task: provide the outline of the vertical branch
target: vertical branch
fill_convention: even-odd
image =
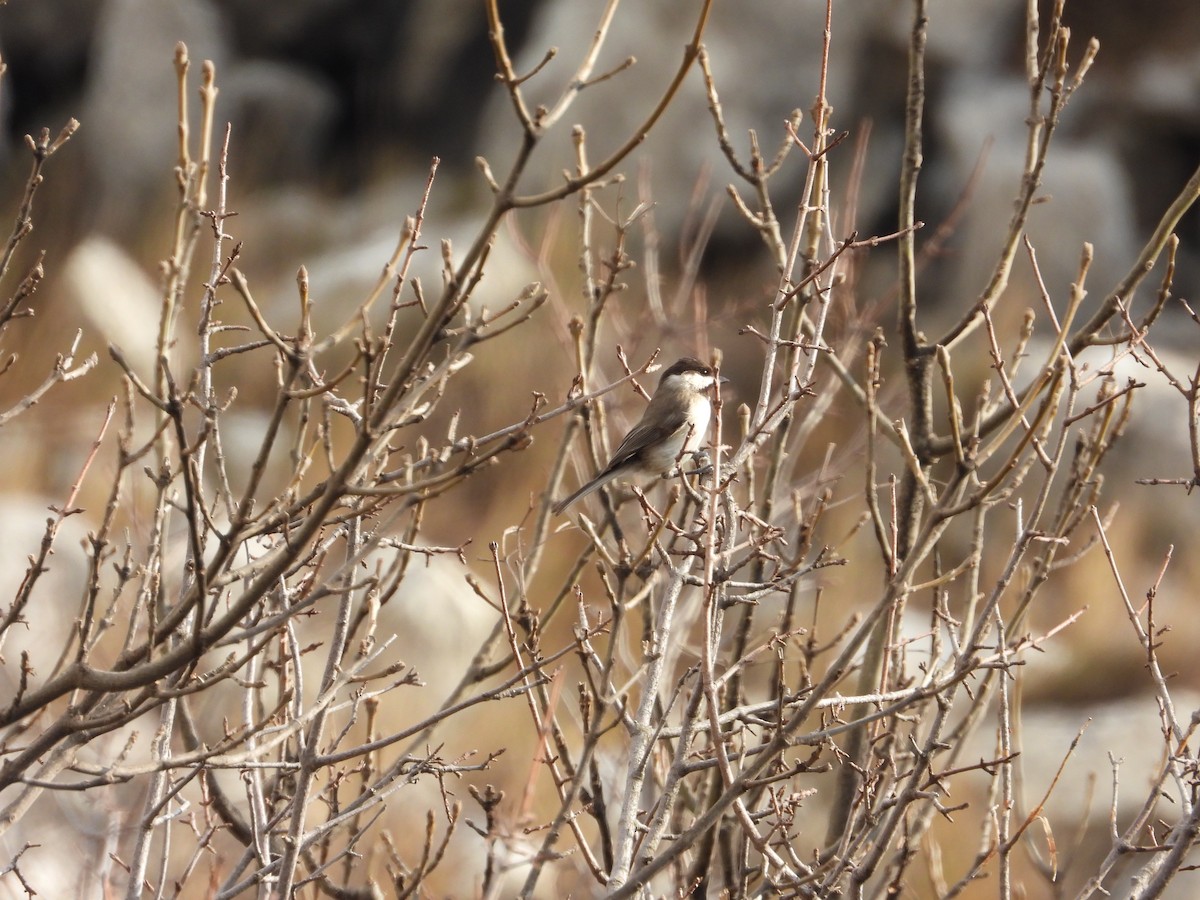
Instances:
[[[894,570],[914,552],[924,508],[924,485],[929,484],[921,470],[928,466],[927,450],[933,429],[932,397],[933,351],[920,337],[915,277],[915,202],[917,181],[922,162],[922,125],[925,96],[924,75],[924,56],[928,23],[927,0],[913,0],[913,20],[909,49],[909,75],[906,101],[905,144],[901,176],[899,232],[900,326],[912,421],[909,427],[916,465],[904,468],[897,513],[898,522],[888,566]],[[867,751],[867,727],[861,726],[851,731],[845,746],[846,760],[841,767],[826,836],[827,845],[837,845],[847,828],[860,782]],[[879,621],[866,649],[857,683],[858,693],[866,695],[888,687],[880,683],[886,652],[901,618],[905,591],[897,590],[895,608]],[[867,714],[866,707],[854,707],[851,718],[857,719]],[[879,545],[886,550],[890,541],[881,532]]]
[[[195,639],[203,625],[203,600],[207,593],[203,549],[207,526],[201,511],[205,442],[201,439],[193,454],[188,453],[179,417],[182,398],[176,394],[168,356],[199,230],[204,178],[190,151],[187,92],[187,77],[190,66],[186,45],[181,43],[176,46],[175,63],[178,91],[179,155],[176,172],[180,195],[176,216],[175,240],[168,265],[158,340],[157,395],[166,402],[166,409],[175,422],[187,500],[185,511],[190,539],[191,562],[183,580],[185,594],[196,578],[198,605],[192,612]],[[157,818],[171,779],[166,766],[152,777],[130,869],[130,900],[140,895],[146,873],[153,836],[161,827],[165,853],[170,817]],[[202,397],[211,404],[211,362],[208,358],[213,296],[217,287],[224,234],[220,224],[225,212],[225,177],[223,166],[219,211],[214,215],[215,243],[212,281],[205,293],[200,324]],[[201,92],[203,119],[201,155],[206,173],[216,92],[214,66],[205,60]],[[164,761],[171,757],[178,700],[169,698],[160,708],[159,723],[153,746],[153,758]],[[166,532],[170,517],[170,489],[165,481],[159,484],[155,531]],[[167,429],[160,429],[156,443],[163,477],[171,469]],[[157,558],[158,588],[161,592],[164,559]],[[165,596],[161,593],[150,605],[156,610]]]
[[[625,776],[622,782],[623,793],[614,843],[614,862],[607,886],[609,892],[622,887],[629,878],[640,827],[637,816],[641,808],[642,792],[651,758],[656,728],[654,722],[667,659],[666,644],[673,633],[674,617],[684,583],[688,578],[695,559],[695,555],[690,555],[671,571],[671,576],[661,598],[658,613],[646,652],[646,667],[639,704],[632,721]]]
[[[908,426],[919,462],[928,464],[927,448],[933,429],[932,348],[925,344],[919,329],[916,285],[915,242],[915,207],[917,183],[922,163],[922,131],[925,90],[924,58],[928,21],[926,0],[914,0],[914,18],[909,49],[909,74],[905,122],[905,148],[900,179],[898,238],[900,325],[906,377],[908,383],[911,421]],[[899,556],[907,555],[923,509],[915,473],[906,473],[903,479],[899,541],[896,551]]]

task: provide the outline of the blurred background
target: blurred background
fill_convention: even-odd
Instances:
[[[142,345],[136,329],[154,327],[159,264],[168,246],[176,152],[174,46],[185,40],[195,63],[211,58],[219,75],[218,124],[231,123],[231,203],[245,251],[240,263],[267,303],[292,304],[294,272],[303,262],[326,305],[343,302],[372,281],[393,245],[402,217],[413,210],[433,155],[442,158],[427,235],[468,241],[488,197],[473,161],[480,154],[500,173],[517,148],[518,126],[496,84],[484,12],[477,0],[64,0],[52,4],[17,1],[0,8],[0,52],[9,69],[0,86],[2,193],[13,207],[29,167],[22,136],[76,117],[83,128],[53,164],[35,210],[36,235],[23,248],[26,259],[44,248],[47,272],[30,349],[58,352],[62,330],[85,325],[84,348]],[[1186,0],[1156,0],[1134,7],[1114,0],[1067,4],[1074,62],[1094,35],[1102,46],[1097,64],[1065,113],[1030,230],[1050,292],[1059,297],[1075,275],[1083,240],[1096,245],[1091,292],[1105,292],[1127,268],[1158,217],[1200,158],[1200,8]],[[927,238],[948,219],[954,225],[922,272],[921,295],[927,315],[955,315],[979,295],[1015,194],[1029,104],[1023,73],[1024,2],[987,0],[966,5],[934,1],[931,5],[926,143],[918,210]],[[715,142],[697,72],[660,125],[627,166],[626,211],[640,199],[653,200],[654,245],[629,248],[640,268],[630,280],[630,308],[648,294],[702,291],[708,317],[700,337],[673,315],[680,350],[718,344],[737,361],[736,329],[773,284],[769,262],[724,193],[732,178]],[[894,229],[910,7],[901,0],[863,0],[835,13],[829,84],[834,129],[849,135],[833,157],[835,223],[846,232],[887,233]],[[808,0],[785,6],[764,2],[717,6],[706,40],[734,144],[744,156],[750,127],[772,154],[792,109],[808,110],[816,93],[824,3]],[[596,70],[602,73],[635,56],[633,68],[584,92],[569,116],[587,130],[591,159],[602,159],[642,119],[674,68],[693,24],[686,10],[664,0],[621,10]],[[560,311],[546,348],[555,369],[571,366],[564,317],[577,308],[573,215],[534,213],[513,218],[510,247],[482,290],[484,302],[502,303],[533,276],[550,281]],[[529,72],[552,45],[560,52],[526,88],[535,101],[555,97],[592,34],[601,3],[501,2],[508,37]],[[895,266],[891,255],[877,252],[859,264],[856,303],[886,317]],[[526,190],[545,188],[571,163],[568,126],[540,146]],[[1193,211],[1182,225],[1177,295],[1195,292],[1200,217]],[[791,166],[773,183],[780,210],[794,200],[803,167]],[[59,460],[52,454],[33,462],[26,484],[57,484]],[[845,192],[855,153],[863,152],[863,175],[850,208]],[[69,428],[75,424],[49,412],[29,428]],[[1029,266],[1017,265],[1012,291],[1029,292]],[[661,321],[643,343],[671,345]],[[699,258],[699,279],[679,280]]]
[[[317,304],[335,324],[374,281],[420,196],[433,156],[441,159],[427,220],[424,280],[438,284],[438,240],[467,246],[490,198],[473,160],[482,155],[499,176],[516,151],[520,131],[495,77],[484,11],[479,0],[11,0],[0,8],[0,53],[9,68],[0,85],[0,209],[15,211],[30,164],[22,136],[78,118],[83,127],[49,165],[17,269],[45,250],[47,278],[35,298],[36,319],[22,325],[21,364],[0,383],[5,407],[36,383],[79,328],[82,353],[101,353],[97,371],[54,392],[0,433],[1,546],[34,545],[44,513],[70,486],[120,380],[104,349],[112,341],[144,368],[157,326],[161,260],[170,247],[177,147],[174,45],[186,41],[193,61],[193,112],[200,60],[216,63],[219,125],[230,122],[230,232],[245,243],[241,263],[269,315],[285,321],[295,308],[295,269],[307,266]],[[1098,300],[1124,275],[1161,214],[1200,161],[1200,5],[1191,0],[1076,0],[1067,7],[1075,62],[1093,35],[1101,44],[1096,64],[1065,113],[1028,231],[1054,302],[1065,300],[1085,240],[1097,248],[1088,286]],[[735,390],[754,391],[760,347],[738,333],[774,291],[773,265],[724,192],[733,177],[717,147],[698,71],[691,74],[678,101],[626,165],[619,209],[655,203],[628,251],[637,263],[615,308],[598,364],[606,376],[619,373],[611,345],[619,340],[635,361],[661,346],[665,359],[722,348]],[[920,275],[920,296],[932,332],[970,307],[985,284],[1019,184],[1030,96],[1023,72],[1025,3],[1014,0],[930,3],[925,151],[917,214],[927,225],[918,244],[952,221]],[[895,230],[911,5],[900,0],[835,3],[829,81],[834,129],[849,135],[832,155],[834,227],[866,236]],[[561,398],[575,373],[567,321],[583,310],[573,208],[515,214],[503,234],[475,302],[501,308],[532,279],[546,283],[552,298],[524,342],[487,344],[456,387],[470,429],[479,435],[524,417],[533,389]],[[1078,802],[1089,773],[1108,771],[1103,752],[1124,737],[1158,730],[1152,704],[1131,701],[1148,683],[1109,586],[1093,571],[1063,578],[1058,601],[1038,627],[1093,605],[1029,694],[1031,724],[1043,716],[1050,770],[1088,714],[1111,726],[1091,730],[1059,799]],[[816,0],[719,2],[705,40],[733,142],[744,156],[752,127],[769,158],[793,109],[807,114],[817,90],[825,4]],[[569,124],[583,124],[592,161],[603,159],[643,120],[674,70],[693,26],[691,2],[645,0],[622,7],[596,72],[636,59],[629,71],[584,91],[562,127],[541,145],[523,190],[545,189],[572,163]],[[1150,386],[1131,439],[1119,529],[1138,576],[1156,571],[1177,524],[1200,521],[1183,490],[1133,486],[1135,476],[1186,476],[1190,468],[1181,398]],[[553,45],[559,53],[527,87],[534,101],[552,101],[590,39],[603,3],[501,0],[507,38],[528,73]],[[466,486],[457,515],[429,522],[428,539],[453,546],[471,536],[479,546],[513,522],[513,510],[540,499],[555,446],[551,438]],[[861,257],[833,330],[848,358],[877,325],[893,329],[894,256],[885,248]],[[1197,685],[1196,563],[1178,548],[1161,615],[1178,629],[1162,650],[1185,685]],[[1200,215],[1192,210],[1182,224],[1175,294],[1193,298],[1200,283]],[[809,451],[814,471],[831,445],[861,448],[858,415],[834,408]],[[1019,258],[1004,309],[1014,320],[1037,301],[1029,266]],[[805,168],[796,163],[774,182],[777,207],[790,215]],[[1178,318],[1155,339],[1164,351],[1195,348],[1196,328]],[[230,370],[242,393],[248,445],[256,438],[255,384]],[[639,413],[635,397],[613,399],[626,424]],[[856,153],[863,166],[852,204],[847,196]],[[1144,742],[1113,749],[1117,756],[1153,752]],[[902,393],[894,392],[892,412],[903,415]]]

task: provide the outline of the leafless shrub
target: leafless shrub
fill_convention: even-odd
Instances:
[[[102,841],[97,866],[73,876],[110,895],[415,896],[446,892],[452,840],[475,833],[459,863],[479,896],[959,896],[985,876],[999,897],[1040,890],[1057,897],[1072,853],[1044,812],[1057,777],[1021,801],[1021,666],[1075,619],[1035,628],[1030,612],[1061,569],[1102,552],[1147,665],[1161,717],[1163,755],[1132,821],[1118,814],[1115,771],[1109,851],[1090,872],[1073,872],[1083,897],[1111,888],[1125,857],[1133,859],[1133,897],[1156,897],[1185,869],[1200,824],[1192,716],[1177,711],[1158,654],[1157,581],[1139,606],[1111,543],[1101,474],[1141,385],[1077,362],[1094,345],[1149,361],[1181,395],[1194,473],[1159,483],[1200,484],[1197,371],[1176,371],[1156,354],[1151,333],[1171,299],[1176,223],[1200,194],[1197,171],[1128,270],[1099,303],[1086,303],[1091,251],[1083,240],[1076,283],[1013,326],[996,314],[1014,265],[1038,261],[1023,232],[1061,116],[1096,55],[1091,45],[1073,66],[1060,1],[1044,19],[1028,4],[1028,157],[995,267],[975,302],[945,332],[930,339],[917,287],[926,0],[914,0],[900,220],[891,235],[861,235],[835,214],[830,168],[857,163],[833,122],[823,80],[804,135],[798,113],[768,151],[752,135],[748,157],[726,131],[718,89],[720,64],[701,48],[710,3],[699,6],[694,37],[644,123],[606,160],[591,162],[584,130],[575,130],[575,169],[542,193],[522,193],[532,152],[547,129],[563,126],[574,95],[615,74],[593,71],[613,3],[557,105],[531,109],[510,58],[495,0],[488,4],[498,73],[525,135],[512,171],[499,176],[479,162],[494,197],[474,242],[462,252],[443,243],[440,289],[414,279],[437,162],[372,292],[335,327],[318,334],[309,279],[301,268],[294,316],[271,318],[238,266],[245,249],[230,231],[229,132],[217,140],[216,72],[203,67],[201,134],[189,134],[190,62],[179,47],[179,191],[152,379],[138,374],[112,346],[125,385],[0,617],[7,699],[0,703],[0,825],[8,842],[0,880],[14,894],[39,892],[32,864],[50,797],[82,797]],[[585,475],[605,460],[610,428],[598,399],[648,373],[656,359],[626,360],[616,380],[597,375],[612,354],[609,312],[631,262],[627,244],[646,207],[628,209],[618,171],[696,67],[708,91],[715,134],[736,179],[728,194],[779,270],[773,298],[743,323],[761,375],[735,412],[718,396],[709,465],[672,483],[666,499],[609,491],[576,533],[559,534],[550,509],[576,456]],[[521,342],[549,291],[534,283],[497,313],[472,306],[498,227],[513,210],[576,204],[584,302],[570,322],[577,376],[565,396],[535,395],[526,418],[480,436],[467,414],[442,415],[480,344]],[[466,572],[472,517],[462,509],[463,543],[436,547],[421,531],[432,510],[456,504],[460,483],[489,465],[518,466],[531,439],[550,440],[565,422],[548,486],[531,509],[515,498],[510,528],[487,544],[486,569],[461,579],[490,621],[434,712],[406,715],[420,676],[396,651],[390,610],[415,589],[426,618],[450,601],[415,580],[433,558]],[[58,540],[82,484],[104,479],[95,459],[116,453],[107,501],[83,545],[88,569],[75,609],[48,626],[39,587],[69,551]],[[855,268],[869,251],[897,254],[899,331],[846,320],[833,313],[852,298]],[[228,418],[240,403],[232,363],[273,386],[256,451],[231,453]],[[811,456],[819,424],[834,404],[856,417],[853,454],[802,482],[797,460]],[[46,163],[75,125],[30,143],[35,167],[0,269],[4,285]],[[42,385],[0,412],[1,427],[57,384],[93,369],[67,351]],[[0,312],[0,334],[18,329],[42,274],[39,263],[16,283]],[[495,761],[514,746],[531,755],[526,782],[495,787]],[[937,824],[967,825],[975,857],[943,861]],[[859,603],[813,584],[831,566],[855,571]],[[803,171],[802,202],[792,211],[776,207],[771,181]],[[1135,316],[1133,299],[1156,264],[1163,273],[1148,311]],[[524,718],[489,733],[484,710],[500,701]],[[545,553],[574,534],[576,558],[566,567]],[[220,304],[239,304],[254,327],[226,325]],[[994,753],[979,759],[973,735],[994,730]],[[185,327],[199,335],[193,359],[174,338]],[[828,526],[835,507],[852,509],[849,531]],[[18,632],[34,626],[49,640],[19,643]]]

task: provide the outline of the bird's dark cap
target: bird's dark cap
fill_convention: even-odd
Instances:
[[[704,375],[710,375],[714,372],[710,366],[693,357],[682,357],[665,370],[660,378],[660,385],[668,376],[678,375],[690,372],[694,372]]]

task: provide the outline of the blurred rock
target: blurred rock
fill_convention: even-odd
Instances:
[[[1019,751],[1016,820],[1030,814],[1053,786],[1042,813],[1045,827],[1055,836],[1063,856],[1064,895],[1073,896],[1111,847],[1107,812],[1114,808],[1119,829],[1126,827],[1146,803],[1151,776],[1161,769],[1168,749],[1155,696],[1147,691],[1121,700],[1094,705],[1034,706],[1027,703],[1021,713],[1015,749]],[[1127,896],[1128,880],[1137,869],[1151,860],[1149,854],[1134,854],[1130,861],[1118,866],[1106,885],[1114,896]],[[997,757],[995,729],[982,728],[960,758],[965,762]],[[1169,825],[1175,821],[1181,804],[1175,798],[1177,782],[1168,777],[1155,815]],[[1174,690],[1173,700],[1184,728],[1200,702],[1200,695],[1181,687]],[[1181,900],[1195,896],[1193,889],[1177,879],[1163,896]],[[1114,766],[1120,783],[1118,793],[1113,795]]]
[[[161,307],[161,292],[141,267],[136,264],[119,245],[104,237],[92,236],[77,245],[62,265],[61,274],[64,292],[71,305],[80,310],[101,338],[102,344],[113,344],[119,348],[136,373],[151,384],[156,367],[156,349]]]
[[[308,257],[306,264],[315,293],[319,291],[321,326],[340,325],[350,310],[364,298],[395,251],[405,217],[415,214],[424,186],[423,180],[412,178],[377,185],[373,191],[338,201],[325,201],[317,215],[328,236],[320,251]],[[415,255],[410,274],[420,279],[427,303],[436,300],[443,287],[443,258],[438,243],[449,240],[456,263],[462,260],[482,226],[482,214],[475,209],[457,210],[453,208],[451,176],[440,175],[434,186],[423,242],[426,248]],[[513,229],[500,228],[490,250],[487,273],[472,296],[472,308],[486,306],[493,312],[510,304],[530,282],[540,280],[537,265],[520,241],[521,235]],[[294,308],[294,272],[289,272],[270,294],[282,298],[286,308]],[[388,285],[376,305],[377,321],[383,318],[393,285]],[[413,299],[410,290],[403,299]]]
[[[213,59],[220,68],[227,57],[215,8],[206,0],[107,0],[98,22],[89,60],[87,90],[80,117],[88,135],[84,144],[97,195],[97,223],[109,234],[126,234],[143,225],[147,212],[158,212],[174,184],[170,174],[178,159],[178,93],[173,61],[177,42],[184,41],[188,46],[196,85],[199,81],[198,67],[203,59]],[[198,128],[199,103],[191,90],[188,97],[193,129]]]
[[[705,40],[731,141],[743,163],[748,164],[748,129],[756,130],[762,151],[770,160],[786,136],[785,122],[796,108],[806,116],[799,130],[803,137],[811,131],[809,110],[816,96],[824,25],[824,5],[806,4],[786,11],[766,4],[715,5]],[[579,123],[587,134],[588,159],[596,166],[633,135],[655,107],[682,60],[683,48],[692,38],[699,6],[681,9],[673,3],[651,2],[619,10],[590,79],[608,73],[632,56],[637,63],[614,78],[584,89],[567,110],[562,124],[542,141],[522,187],[530,193],[555,185],[561,171],[575,169],[570,126]],[[669,245],[676,242],[687,217],[700,215],[712,197],[722,198],[725,184],[735,180],[718,146],[699,67],[689,72],[674,103],[622,170],[632,177],[643,165],[651,185],[656,221]],[[554,3],[540,16],[524,50],[513,64],[519,73],[531,72],[551,47],[557,48],[557,57],[523,87],[529,107],[553,105],[572,78],[596,30],[601,8]],[[837,51],[830,59],[829,88],[833,108],[852,114],[853,66],[870,19],[862,16],[840,17],[835,13]],[[501,179],[519,147],[519,130],[507,93],[497,90],[492,97],[479,146]],[[775,184],[783,210],[803,177],[802,166],[792,166]],[[744,235],[747,227],[727,215],[723,221],[727,236]],[[637,188],[631,183],[626,190],[628,210],[636,206]]]
[[[241,58],[278,61],[300,68],[331,86],[338,99],[338,116],[327,138],[329,159],[361,168],[345,172],[353,184],[362,179],[361,167],[399,151],[425,157],[435,154],[459,163],[471,161],[479,111],[493,85],[493,57],[488,43],[486,15],[481,4],[470,0],[296,0],[215,0]],[[509,38],[519,44],[544,0],[501,3]]]
[[[180,38],[190,43],[192,59],[217,58],[222,95],[218,121],[234,121],[234,172],[252,182],[332,184],[365,188],[436,153],[449,163],[465,163],[482,151],[499,171],[516,147],[517,126],[494,80],[485,13],[473,0],[415,0],[411,2],[328,0],[66,0],[53,4],[13,4],[0,10],[15,135],[73,114],[82,118],[89,162],[100,183],[101,220],[109,234],[126,234],[154,219],[175,158],[173,46]],[[1059,145],[1078,141],[1107,196],[1076,200],[1071,182],[1046,183],[1057,204],[1085,209],[1116,200],[1095,223],[1142,238],[1190,172],[1200,145],[1200,75],[1195,4],[1172,0],[1135,12],[1114,0],[1067,4],[1074,61],[1093,33],[1102,41],[1098,63],[1065,115]],[[964,159],[973,159],[985,136],[1022,141],[1024,112],[1012,120],[1003,85],[1023,91],[1023,10],[1004,0],[935,8],[928,33],[927,140],[921,204],[930,226],[950,211],[963,187]],[[902,144],[906,54],[912,17],[908,4],[879,1],[849,14],[835,7],[829,88],[836,130],[850,130],[852,140],[837,150],[832,202],[841,204],[853,143],[869,119],[872,127],[856,223],[862,231],[887,232],[894,223],[894,180]],[[764,4],[716,5],[706,38],[734,144],[744,156],[750,126],[770,154],[784,135],[783,120],[795,106],[808,111],[816,92],[824,14],[821,3],[786,10]],[[689,74],[680,99],[625,171],[632,176],[646,160],[667,262],[711,199],[724,211],[707,258],[717,267],[744,266],[755,237],[732,216],[722,188],[732,177],[716,149],[698,72]],[[640,60],[630,72],[585,90],[567,118],[588,128],[591,158],[598,161],[643,120],[670,76],[695,23],[661,0],[620,9],[594,74],[608,71],[632,54]],[[507,37],[525,73],[554,45],[559,57],[525,86],[535,103],[557,95],[590,40],[600,11],[534,1],[501,3]],[[540,152],[529,187],[542,187],[572,163],[567,127]],[[795,200],[802,166],[776,181],[778,208],[786,212]],[[955,302],[962,292],[938,273],[924,291]],[[1180,228],[1200,242],[1200,215],[1192,214]],[[1078,235],[1101,246],[1122,238],[1114,233]],[[1192,266],[1181,266],[1181,291],[1195,288]],[[990,249],[965,252],[963,268],[974,266]],[[996,146],[991,158],[998,173],[1010,173]],[[952,120],[966,110],[972,112],[970,130]],[[475,193],[480,179],[467,169],[467,186]],[[1057,264],[1046,246],[1042,262]],[[1075,247],[1062,251],[1073,266]]]
[[[254,185],[283,183],[311,179],[320,167],[338,111],[338,98],[332,86],[323,78],[295,65],[261,60],[250,60],[231,64],[226,72],[218,72],[220,119],[232,122],[230,172],[236,183]]]
[[[977,299],[991,276],[1020,190],[1024,162],[1029,96],[1028,87],[1018,78],[990,80],[972,74],[953,78],[938,120],[942,165],[930,174],[929,183],[938,197],[949,198],[963,191],[989,140],[985,165],[968,199],[964,216],[938,267],[949,314],[957,317]],[[1026,232],[1035,249],[1041,273],[1056,305],[1061,308],[1077,275],[1084,242],[1091,242],[1096,250],[1087,283],[1091,294],[1102,298],[1130,268],[1145,238],[1135,233],[1131,185],[1114,147],[1076,140],[1059,133],[1046,164],[1038,201],[1030,210]],[[1037,289],[1027,252],[1020,246],[1013,264],[1009,286],[1023,307],[1032,304],[1040,314]]]
[[[28,682],[31,688],[41,685],[49,678],[72,632],[87,577],[87,564],[80,547],[87,534],[83,517],[73,516],[63,521],[54,544],[55,552],[33,590],[22,621],[9,629],[0,643],[0,696],[13,697],[19,683],[23,654],[29,654],[29,663],[33,671]],[[56,516],[51,507],[61,502],[44,496],[5,493],[0,508],[0,610],[8,611],[30,566],[30,557],[37,554],[49,521]]]

